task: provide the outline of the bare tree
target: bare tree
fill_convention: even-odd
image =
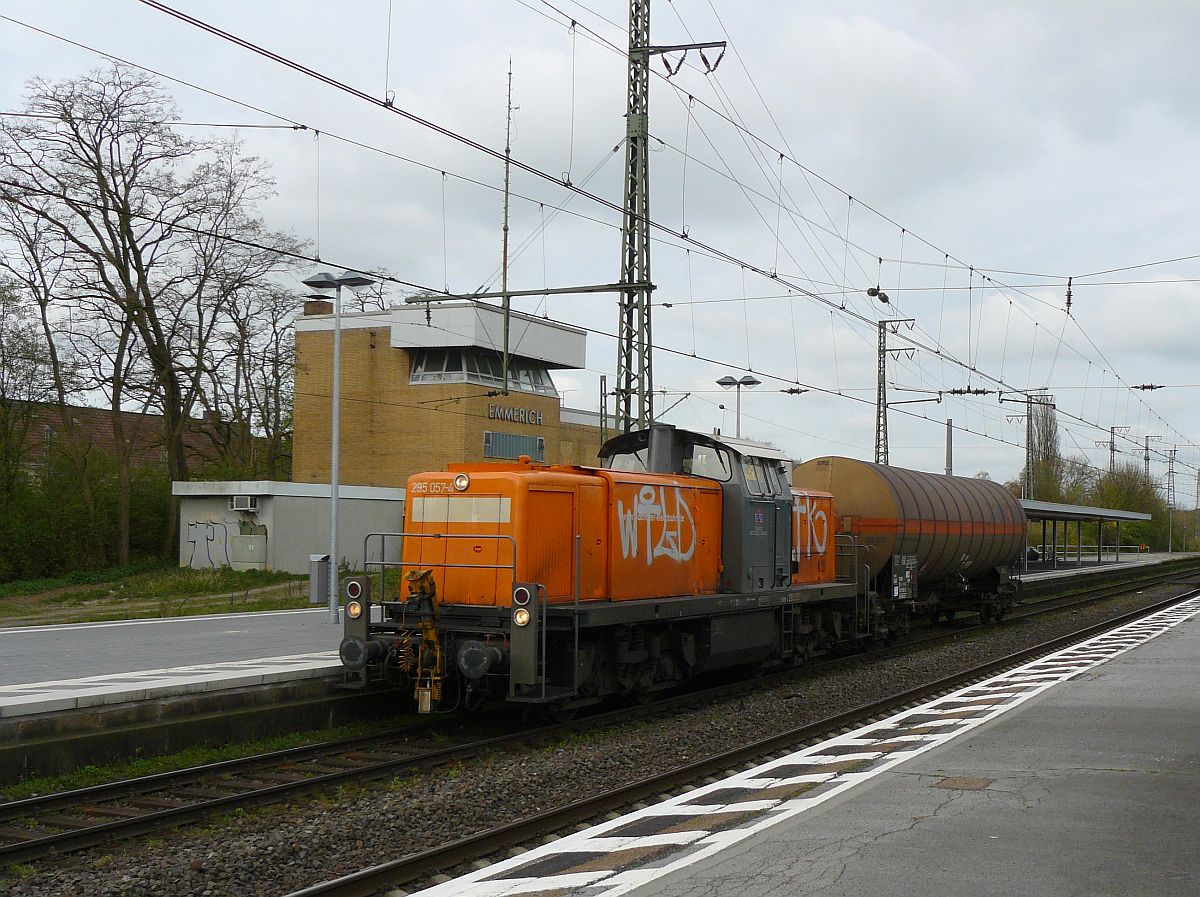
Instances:
[[[226,309],[228,320],[215,343],[207,373],[210,380],[204,396],[205,411],[221,423],[204,428],[204,435],[213,446],[215,458],[223,469],[244,476],[264,475],[273,480],[284,472],[290,435],[294,364],[294,335],[291,327],[297,311],[294,293],[276,284],[261,281],[233,294]]]
[[[76,320],[68,335],[80,359],[80,374],[88,392],[105,396],[113,443],[112,451],[117,473],[117,519],[116,562],[123,565],[130,561],[130,526],[133,461],[138,449],[146,444],[151,426],[147,413],[158,404],[157,383],[146,367],[144,349],[134,337],[132,323],[128,318],[113,314],[113,308],[102,301],[91,305],[92,319]]]
[[[44,403],[51,395],[50,380],[37,326],[32,316],[10,288],[0,283],[0,494],[11,496],[22,468],[27,462],[31,448],[30,436]]]
[[[190,478],[185,439],[188,421],[212,375],[213,348],[231,295],[282,268],[296,241],[267,231],[255,208],[273,187],[262,162],[241,155],[237,143],[182,137],[171,126],[179,118],[172,102],[152,77],[120,65],[61,82],[32,81],[25,109],[42,117],[20,121],[0,129],[0,195],[24,228],[40,230],[59,251],[58,259],[73,287],[101,298],[118,324],[116,332],[139,344],[162,411],[162,436],[169,474],[174,481]],[[174,499],[163,553],[174,550],[176,518]]]

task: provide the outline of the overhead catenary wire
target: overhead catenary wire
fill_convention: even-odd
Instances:
[[[748,265],[744,267],[749,267],[751,270],[764,276],[769,276],[769,273],[764,271],[756,266]],[[732,263],[738,261],[731,256],[723,259]],[[970,360],[969,358],[965,367],[970,368]],[[939,355],[945,356],[945,352],[939,352]],[[798,292],[804,293],[805,291],[801,288]],[[963,363],[955,361],[960,365]],[[684,235],[675,234],[678,236],[682,236]],[[152,3],[148,5],[156,5]],[[704,248],[709,248],[708,246]],[[702,245],[704,244],[699,244]],[[725,254],[720,254],[723,255]]]
[[[811,174],[823,183],[825,183],[833,189],[838,190],[849,195],[846,191],[843,190],[831,181],[805,167],[789,155],[785,154],[785,158],[787,158],[795,164],[796,164],[804,171]],[[746,133],[749,136],[756,140],[762,140],[748,131],[749,130],[739,123],[734,121],[727,116],[722,114],[707,104],[703,104],[707,108],[724,118],[736,127],[742,132]],[[160,9],[178,17],[183,18],[190,21],[191,17],[187,17],[175,11],[163,4],[154,2],[154,0],[141,0],[146,4]],[[881,218],[881,219],[890,223],[894,226],[899,226],[898,224],[888,217],[872,207],[868,204],[859,202],[867,209]],[[353,93],[360,93],[363,98],[373,102],[377,102],[374,99],[345,85],[339,85],[331,79],[323,78],[328,83],[332,83],[336,86],[340,86],[342,89],[346,89]],[[256,48],[248,42],[243,42],[243,45],[247,46],[248,49],[252,49],[255,52],[262,52],[265,54],[274,55],[269,53],[269,51],[262,50],[261,48]],[[769,276],[767,272],[756,266],[747,266],[757,273],[763,274],[765,276]],[[198,27],[204,27],[208,30],[213,31],[213,33],[220,33],[218,29],[212,29],[211,27],[207,27],[203,23],[199,23],[199,20],[194,20],[198,23]],[[916,238],[926,245],[933,248],[933,244],[916,234]],[[554,180],[553,177],[542,172],[532,171],[540,176],[548,178],[546,179]],[[673,233],[673,235],[687,239],[686,235],[679,234],[666,229],[669,232]],[[597,197],[592,197],[599,201],[612,207],[614,204],[605,202]],[[473,144],[485,151],[488,151],[488,148],[480,146],[468,140],[468,142]],[[290,61],[282,59],[282,57],[278,57],[280,61],[288,65]],[[662,226],[654,222],[651,222],[651,226],[661,228]],[[322,76],[317,73],[313,73],[315,77],[322,78]],[[730,258],[728,260],[732,263],[738,260]],[[724,256],[728,254],[718,252],[718,255]],[[707,249],[712,249],[702,244],[698,244]],[[385,108],[393,108],[385,104]],[[204,91],[208,93],[214,93],[211,91]],[[965,367],[970,368],[969,363]],[[962,363],[955,360],[955,362],[960,364]],[[231,35],[229,39],[234,39]],[[611,42],[606,42],[611,46]],[[800,292],[805,292],[802,288]],[[41,31],[41,29],[33,29],[36,30]],[[619,51],[619,48],[613,48]],[[244,106],[249,104],[240,104]],[[23,23],[15,23],[18,24],[25,24]],[[303,69],[303,66],[298,68]],[[495,151],[490,151],[494,154]],[[75,42],[68,41],[68,42],[75,43]],[[3,17],[7,19],[9,17]],[[41,33],[47,33],[46,31]],[[236,38],[234,42],[237,42]],[[172,80],[178,80],[177,78]],[[465,140],[467,138],[461,138]],[[1168,423],[1167,426],[1171,426]],[[10,19],[9,19],[11,21],[15,21]]]
[[[762,144],[772,152],[781,152],[779,149],[751,131],[743,122],[737,121],[730,115],[714,108],[710,104],[702,103],[706,109],[724,119],[731,125],[752,139]],[[851,194],[830,180],[811,170],[804,166],[789,152],[784,154],[789,160],[803,171],[809,173],[831,188],[849,197]],[[624,55],[626,53],[622,49],[590,29],[587,29],[599,42],[608,47],[614,52]],[[902,226],[900,224],[878,210],[868,204],[863,203],[864,207],[883,220],[898,228]],[[950,254],[945,252],[926,239],[918,235],[913,235],[926,246],[939,252],[943,252],[947,258],[951,257]],[[1182,256],[1177,258],[1155,263],[1146,263],[1145,267],[1155,264],[1165,264],[1174,261],[1180,261],[1198,257],[1200,256]],[[553,10],[563,16],[563,12],[546,0],[542,0],[543,5]],[[1005,273],[1006,269],[992,268],[986,270],[990,273]],[[609,23],[621,30],[625,30],[619,24],[612,22],[612,20],[604,19]],[[1109,273],[1115,269],[1109,269],[1108,271],[1094,272],[1092,274],[1100,274]],[[997,284],[997,286],[1006,286],[1015,289],[1019,289],[1006,284]],[[761,94],[757,89],[755,84],[753,89],[758,93],[761,101]],[[745,63],[741,60],[739,54],[739,60],[745,69]],[[589,7],[576,3],[580,6],[585,9]],[[1027,272],[1012,272],[1021,275]],[[1031,296],[1036,301],[1044,301]],[[517,1],[527,6],[522,0]],[[675,10],[676,15],[679,15],[678,10]],[[1081,275],[1084,277],[1088,277],[1092,275]],[[1067,276],[1061,276],[1064,281]],[[968,266],[962,263],[964,267],[974,267]],[[714,6],[714,14],[717,13]],[[1161,420],[1161,416],[1155,415]],[[1132,267],[1143,267],[1141,266],[1129,266]],[[717,18],[720,23],[719,14]],[[671,9],[674,9],[673,4]],[[754,82],[751,77],[751,82]],[[1039,276],[1046,276],[1044,275],[1036,275]],[[747,75],[749,73],[747,68]],[[728,33],[726,29],[727,37]],[[766,106],[764,101],[764,107]],[[723,23],[721,23],[723,28]],[[733,45],[731,40],[731,45]],[[675,87],[675,85],[670,86]],[[968,367],[970,366],[968,362]],[[736,45],[735,52],[736,54]]]

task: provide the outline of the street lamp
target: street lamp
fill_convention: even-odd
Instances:
[[[763,382],[751,375],[745,375],[739,379],[726,375],[715,382],[726,390],[736,388],[736,411],[735,415],[736,425],[736,437],[741,439],[740,426],[741,405],[740,394],[743,387],[752,388]]]
[[[334,290],[334,335],[332,369],[332,438],[330,484],[330,545],[329,600],[330,622],[337,624],[339,620],[338,604],[339,600],[338,581],[339,558],[338,549],[339,523],[338,507],[339,495],[340,427],[340,365],[341,343],[341,296],[343,287],[355,288],[373,285],[376,281],[358,272],[344,271],[339,275],[321,271],[303,280],[303,284],[314,290],[323,291]]]

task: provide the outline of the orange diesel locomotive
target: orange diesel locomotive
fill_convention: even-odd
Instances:
[[[453,465],[446,472],[418,474],[409,480],[400,566],[406,594],[371,602],[371,579],[349,580],[341,656],[348,684],[361,687],[380,680],[407,687],[423,712],[439,705],[476,708],[493,699],[564,711],[617,694],[646,695],[706,670],[791,664],[832,646],[902,633],[912,613],[969,608],[998,618],[1010,607],[1013,587],[1005,568],[1020,556],[1025,521],[1019,503],[995,483],[929,475],[838,459],[821,459],[796,469],[801,488],[792,488],[784,454],[658,424],[608,441],[601,451],[602,468],[550,466],[530,462]],[[853,512],[841,508],[841,488]]]

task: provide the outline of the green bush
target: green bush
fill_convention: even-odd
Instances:
[[[113,567],[118,556],[118,484],[115,462],[101,452],[92,452],[83,476],[64,458],[53,452],[45,463],[21,474],[8,495],[0,496],[0,583],[18,580],[23,584],[71,574],[87,577],[89,573]],[[170,511],[170,482],[165,471],[144,466],[131,471],[130,506],[130,558],[158,563]],[[95,497],[95,514],[90,514],[83,495],[89,487]]]

